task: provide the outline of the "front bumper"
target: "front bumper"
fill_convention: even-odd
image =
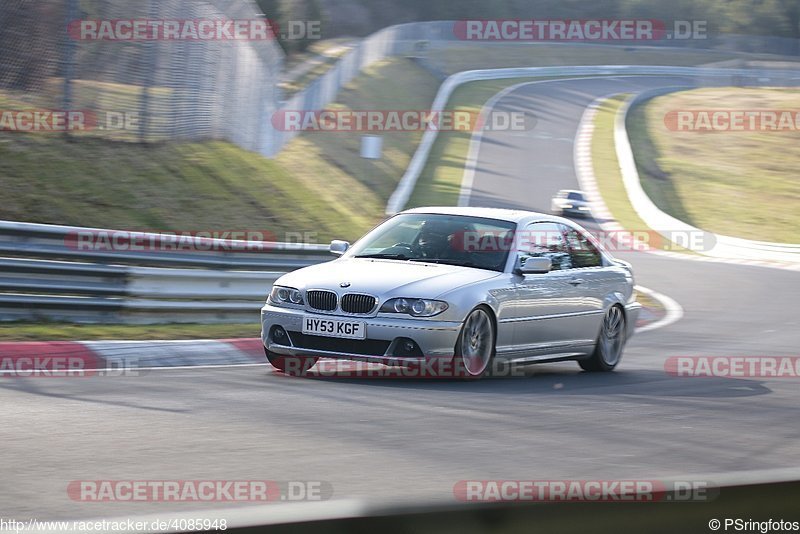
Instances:
[[[388,364],[406,364],[452,357],[462,323],[407,318],[359,317],[318,314],[304,310],[281,308],[267,304],[261,309],[262,341],[266,349],[271,353],[288,356],[308,356],[363,361]],[[303,318],[332,319],[351,319],[365,322],[367,339],[363,342],[320,336],[302,335]],[[399,345],[412,340],[417,349],[410,355],[398,355]],[[281,327],[287,332],[290,339],[277,342],[271,335],[275,326]]]

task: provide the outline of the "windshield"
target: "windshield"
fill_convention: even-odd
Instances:
[[[580,201],[584,200],[584,198],[582,194],[578,192],[572,192],[568,193],[567,198],[570,200],[576,200]]]
[[[389,220],[375,229],[354,245],[348,256],[360,258],[377,258],[401,261],[423,262],[456,265],[503,272],[511,246],[505,245],[512,242],[516,225],[511,222],[475,217],[434,214],[402,214]]]

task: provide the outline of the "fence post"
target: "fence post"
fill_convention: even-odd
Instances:
[[[78,10],[77,5],[78,0],[68,0],[66,9],[65,18],[63,40],[63,86],[62,103],[63,111],[71,111],[73,103],[72,80],[74,76],[75,56],[75,50],[76,44],[69,34],[69,26],[77,17]],[[64,132],[66,137],[70,138],[70,129],[66,128]]]
[[[156,69],[156,53],[157,41],[148,40],[143,43],[144,69],[144,81],[140,101],[140,128],[139,135],[141,143],[146,143],[149,129],[150,118],[149,113],[150,87],[152,87]],[[156,19],[158,14],[158,0],[148,0],[148,18],[152,20]],[[157,34],[154,38],[158,39]]]

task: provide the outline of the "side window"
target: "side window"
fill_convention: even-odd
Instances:
[[[552,264],[552,270],[564,270],[572,268],[572,262],[566,240],[560,225],[553,223],[542,223],[530,224],[518,239],[519,256],[523,260],[529,257],[550,257]]]
[[[597,267],[602,266],[602,256],[599,250],[583,234],[572,228],[565,227],[568,245],[572,262],[574,268],[578,268]]]

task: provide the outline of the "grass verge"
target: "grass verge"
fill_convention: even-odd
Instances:
[[[621,108],[630,95],[626,94],[619,94],[600,102],[595,118],[591,149],[594,174],[601,197],[616,221],[625,229],[631,231],[650,231],[649,227],[638,215],[629,200],[623,181],[616,152],[614,133],[615,119]],[[675,244],[666,241],[660,248],[674,252],[694,253]]]
[[[291,142],[279,155],[276,162],[292,171],[297,183],[313,190],[322,202],[343,210],[359,220],[358,231],[340,232],[336,237],[352,240],[383,218],[386,202],[396,187],[421,139],[422,132],[395,131],[382,133],[383,144],[382,157],[378,159],[364,159],[360,157],[361,135],[345,132],[313,132],[302,135]],[[349,86],[341,92],[334,109],[371,110],[420,110],[429,109],[439,87],[439,80],[407,59],[395,59],[366,69],[358,78],[358,83]],[[322,215],[331,218],[323,209]],[[301,204],[294,209],[303,209]]]
[[[800,90],[777,88],[742,88],[727,87],[690,90],[655,98],[632,110],[628,120],[630,136],[643,186],[648,195],[659,208],[682,221],[707,231],[754,240],[793,243],[800,241],[800,180],[800,129],[781,131],[675,131],[668,129],[664,120],[667,113],[678,110],[797,110],[800,106]]]
[[[0,206],[0,219],[134,230],[254,230],[268,232],[280,239],[287,232],[310,232],[319,242],[334,238],[355,239],[382,219],[386,202],[412,155],[422,134],[402,132],[384,134],[384,157],[379,160],[360,159],[360,135],[337,132],[306,133],[294,139],[276,159],[271,160],[221,141],[143,145],[88,138],[72,142],[59,135],[0,133],[0,181],[5,200]],[[440,84],[436,78],[407,59],[398,58],[372,65],[340,93],[336,107],[355,109],[428,109]]]
[[[591,149],[594,173],[602,197],[606,205],[617,221],[626,229],[644,229],[649,228],[636,213],[629,201],[623,182],[615,147],[614,134],[614,126],[615,118],[629,95],[621,94],[602,101],[599,106],[595,118]]]

